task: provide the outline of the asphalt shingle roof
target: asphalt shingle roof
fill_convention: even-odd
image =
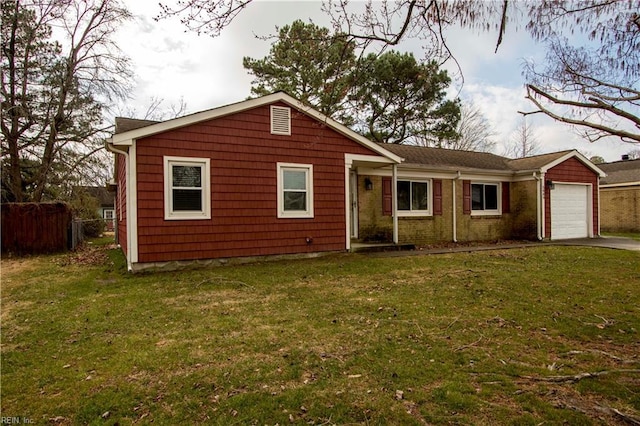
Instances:
[[[571,150],[563,151],[539,155],[516,159],[511,159],[507,160],[509,165],[512,169],[516,171],[529,170],[536,170],[558,159],[573,151]]]
[[[616,184],[630,182],[640,182],[640,159],[635,160],[629,160],[598,164],[598,167],[608,174],[606,177],[601,179],[601,184],[605,185],[610,184]]]
[[[517,159],[512,159],[489,153],[414,146],[409,145],[381,144],[384,148],[405,159],[404,164],[409,164],[427,166],[434,166],[445,169],[472,169],[506,171],[514,171],[537,170],[573,151],[569,150]]]
[[[115,134],[122,133],[155,124],[159,121],[148,120],[134,119],[130,118],[116,117],[115,122]]]
[[[477,152],[415,146],[408,145],[386,144],[379,144],[385,149],[405,159],[404,164],[435,166],[442,168],[458,169],[460,168],[509,171],[511,170],[507,163],[508,159],[491,153]]]

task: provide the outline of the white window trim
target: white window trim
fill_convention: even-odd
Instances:
[[[277,218],[314,218],[314,205],[313,164],[283,163],[277,162]],[[307,204],[307,210],[303,211],[284,211],[284,204],[283,171],[286,169],[301,169],[306,171]]]
[[[210,180],[210,158],[205,158],[185,157],[163,156],[164,170],[164,208],[165,212],[164,217],[165,220],[198,220],[211,219],[211,203]],[[198,166],[202,168],[202,211],[172,211],[172,183],[171,168],[173,165]]]
[[[397,213],[399,217],[419,217],[432,216],[432,207],[433,203],[432,190],[432,179],[414,179],[410,178],[398,177],[397,181],[399,182],[404,181],[420,183],[427,183],[427,202],[428,210],[400,210],[398,207]],[[396,198],[398,195],[396,189]]]
[[[105,219],[112,220],[116,218],[115,214],[114,209],[104,209],[103,212],[103,219]],[[107,217],[107,212],[111,212],[112,217]]]
[[[472,186],[475,184],[488,185],[497,186],[497,209],[489,210],[473,210],[473,199],[470,200],[471,206],[471,216],[495,216],[502,215],[502,182],[491,182],[475,181],[471,181],[470,186],[471,184],[471,198],[473,193]]]

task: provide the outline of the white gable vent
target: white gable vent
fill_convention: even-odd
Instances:
[[[290,108],[286,107],[275,106],[271,106],[271,134],[287,135],[291,135],[291,119]]]

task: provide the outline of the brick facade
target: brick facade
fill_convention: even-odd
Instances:
[[[499,216],[474,216],[463,213],[463,185],[462,180],[442,179],[442,214],[422,217],[398,217],[399,243],[409,243],[421,245],[453,240],[453,181],[456,186],[456,201],[457,241],[482,241],[513,238],[535,239],[537,235],[536,220],[536,181],[514,182],[509,185],[510,211]],[[382,180],[381,176],[358,176],[359,227],[359,240],[367,242],[388,242],[392,240],[393,223],[392,217],[383,215]],[[373,190],[365,190],[365,179],[369,179],[373,184]]]
[[[537,181],[524,181],[520,182],[515,182],[511,183],[511,217],[512,237],[518,239],[527,239],[532,240],[537,238]]]
[[[461,242],[468,241],[484,241],[500,239],[507,239],[511,237],[511,213],[493,216],[474,216],[464,212],[463,193],[463,180],[456,180],[456,194],[458,198],[456,203],[457,211],[457,240]]]
[[[601,202],[601,227],[602,231],[615,232],[640,232],[640,186],[625,187],[601,188],[600,192]]]

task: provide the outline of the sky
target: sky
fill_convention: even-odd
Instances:
[[[268,54],[272,42],[258,38],[277,33],[276,28],[289,24],[298,19],[329,27],[329,19],[321,10],[320,1],[254,1],[216,38],[187,31],[177,18],[164,19],[157,22],[153,19],[159,12],[158,0],[123,0],[135,18],[121,27],[114,36],[124,54],[131,58],[135,76],[130,97],[119,110],[132,118],[142,118],[153,99],[161,99],[163,108],[168,109],[184,100],[188,114],[244,100],[250,95],[252,78],[242,66],[242,57],[263,58]],[[508,31],[497,53],[493,53],[498,35],[494,33],[474,33],[467,30],[452,32],[446,35],[449,46],[458,60],[464,76],[464,82],[461,86],[458,79],[451,87],[451,96],[460,96],[463,101],[474,103],[491,123],[496,133],[495,139],[497,143],[494,153],[502,155],[506,146],[514,139],[514,132],[523,119],[519,111],[532,111],[532,105],[525,97],[522,67],[525,60],[541,61],[545,56],[544,47],[533,42],[525,32]],[[576,130],[539,113],[527,118],[539,142],[539,154],[575,148],[588,157],[601,155],[607,162],[616,161],[636,147],[612,137],[592,143],[582,139]],[[420,41],[413,39],[398,45],[397,50],[413,52],[417,59],[424,58]],[[457,71],[453,63],[443,66],[453,74]],[[169,4],[174,0],[163,0]]]

